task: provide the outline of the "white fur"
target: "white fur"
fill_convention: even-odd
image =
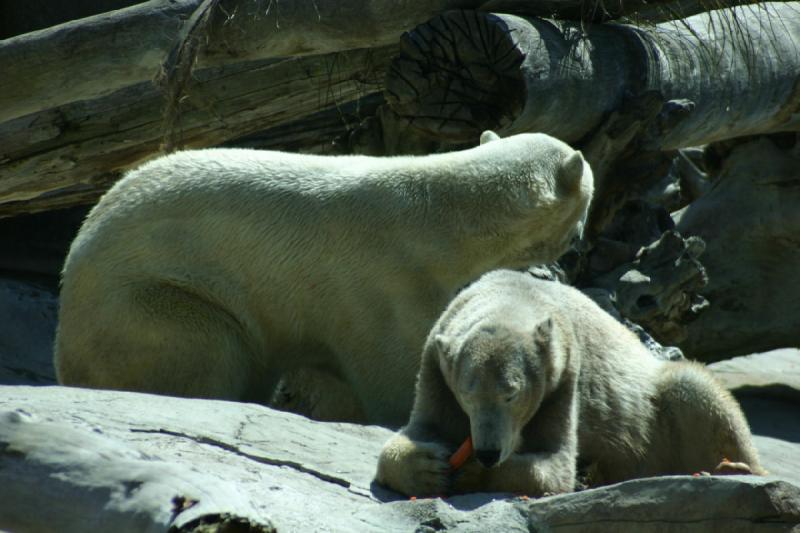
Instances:
[[[734,399],[699,364],[656,360],[633,334],[576,289],[558,283],[539,280],[527,274],[503,270],[488,273],[454,299],[432,329],[423,355],[414,405],[408,425],[386,444],[379,460],[377,480],[410,496],[479,490],[517,492],[532,495],[573,490],[578,459],[589,465],[593,485],[652,475],[689,473],[713,469],[725,458],[742,463],[754,473],[762,473],[745,418]],[[479,459],[482,452],[500,452],[497,466],[486,469],[473,459],[456,477],[452,488],[445,459],[469,435]]]
[[[302,367],[319,370],[352,387],[368,421],[400,425],[405,420],[413,400],[413,383],[425,334],[456,290],[490,269],[553,261],[564,251],[584,220],[592,191],[592,173],[579,152],[544,134],[526,134],[495,140],[466,151],[420,157],[377,158],[360,156],[330,157],[237,149],[214,149],[176,153],[145,164],[115,185],[91,212],[73,244],[64,267],[55,361],[60,382],[73,385],[138,390],[180,395],[268,401],[280,374]]]

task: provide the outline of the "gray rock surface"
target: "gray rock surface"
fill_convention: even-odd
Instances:
[[[21,384],[50,385],[55,383],[55,375],[52,362],[52,347],[57,317],[57,297],[52,291],[41,284],[4,278],[0,278],[0,384]]]
[[[669,477],[638,480],[572,494],[526,501],[506,494],[476,494],[445,499],[406,500],[371,482],[379,449],[391,432],[385,428],[317,422],[257,405],[207,400],[178,399],[131,393],[52,387],[3,386],[0,395],[0,528],[18,532],[56,529],[64,532],[94,530],[133,531],[193,531],[199,519],[216,524],[224,518],[247,523],[251,531],[360,531],[537,531],[541,530],[620,531],[751,531],[764,527],[783,531],[800,523],[800,483],[778,477]],[[774,468],[774,458],[762,449],[766,468]]]
[[[793,400],[800,400],[800,349],[794,348],[785,348],[738,357],[730,360],[720,361],[707,366],[727,388],[744,395],[747,391],[765,393],[770,391],[771,395],[779,396],[784,395]]]
[[[768,463],[767,469],[771,474],[783,477],[800,486],[800,349],[788,348],[739,357],[707,366],[736,396],[748,418],[757,448]]]

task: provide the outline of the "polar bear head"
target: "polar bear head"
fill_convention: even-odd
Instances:
[[[487,468],[503,462],[516,450],[521,441],[523,429],[537,412],[544,398],[552,389],[563,369],[562,357],[554,352],[552,343],[553,319],[545,318],[535,323],[516,323],[512,320],[486,320],[473,326],[468,333],[457,338],[438,333],[430,339],[438,353],[440,369],[447,384],[461,408],[469,418],[471,435],[476,457]]]
[[[502,138],[488,129],[480,136],[482,165],[485,176],[501,173],[508,189],[514,193],[508,195],[509,203],[496,209],[493,215],[499,221],[506,214],[509,219],[502,225],[504,234],[508,236],[507,255],[500,263],[500,267],[515,268],[554,261],[567,250],[573,238],[581,235],[594,189],[594,178],[591,168],[581,152],[554,137],[540,133],[528,133]],[[507,221],[514,220],[516,224]]]

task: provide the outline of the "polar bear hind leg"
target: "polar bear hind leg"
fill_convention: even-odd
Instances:
[[[114,288],[109,291],[99,290],[70,292],[68,287],[64,291],[55,360],[59,382],[66,385],[121,389],[189,397],[243,399],[253,395],[254,377],[259,376],[265,402],[269,397],[278,379],[258,374],[254,365],[255,358],[239,323],[221,307],[198,295],[168,283],[145,281]],[[87,328],[86,321],[92,321],[92,326]]]
[[[352,386],[343,379],[331,372],[320,368],[304,367],[290,371],[283,375],[270,402],[270,406],[278,409],[290,411],[316,420],[334,422],[346,422],[369,423],[365,413]]]
[[[650,451],[644,459],[645,466],[642,474],[683,474],[705,471],[714,472],[724,459],[734,463],[744,463],[752,474],[763,475],[764,471],[760,464],[757,453],[753,446],[748,424],[737,402],[729,392],[713,378],[711,374],[698,363],[667,363],[662,367],[658,380],[655,399],[657,410],[656,422],[657,426],[650,444]],[[747,468],[728,470],[737,473],[746,473]]]

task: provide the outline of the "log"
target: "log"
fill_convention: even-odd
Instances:
[[[101,98],[69,104],[0,124],[0,216],[37,211],[94,200],[127,169],[158,153],[162,135],[161,94],[150,82],[144,82]],[[292,59],[275,59],[197,71],[193,85],[184,101],[178,125],[178,136],[185,147],[201,147],[219,144],[248,134],[295,121],[328,108],[333,108],[379,91],[384,67],[397,49],[393,46]]]
[[[656,90],[667,102],[647,136],[647,148],[666,150],[745,135],[800,129],[800,2],[786,2],[719,10],[645,29],[623,24],[598,24],[584,29],[577,23],[464,11],[442,13],[403,36],[400,55],[393,61],[386,82],[386,98],[391,108],[415,127],[435,137],[453,140],[477,139],[481,131],[492,128],[505,135],[529,131],[541,131],[571,142],[579,141],[599,125],[607,114],[619,107],[625,97]]]
[[[684,18],[707,11],[713,7],[730,7],[757,3],[759,0],[727,0],[723,3],[712,4],[706,0],[609,0],[588,2],[581,0],[489,0],[480,6],[482,11],[541,17],[551,17],[567,20],[581,20],[585,22],[600,22],[618,19],[634,21],[638,24],[649,24]]]
[[[152,0],[135,6],[74,21],[0,41],[0,123],[19,117],[79,100],[94,99],[154,78],[173,47],[182,37],[183,23],[203,4],[203,0]],[[230,63],[281,57],[323,54],[352,49],[379,47],[396,43],[401,33],[445,9],[478,7],[480,0],[428,0],[398,3],[394,0],[226,0],[220,2],[209,21],[204,51],[198,59],[198,67],[216,67]]]
[[[0,65],[4,66],[0,80],[0,122],[78,100],[97,98],[128,86],[152,79],[158,72],[162,62],[181,37],[185,21],[203,4],[203,0],[151,0],[127,8],[72,21],[0,41]],[[205,52],[199,56],[199,66],[218,66],[229,62],[328,53],[350,49],[383,46],[395,43],[401,33],[444,10],[478,8],[545,16],[555,14],[563,18],[605,19],[634,14],[644,8],[653,9],[647,1],[639,0],[627,3],[609,2],[601,9],[580,0],[552,0],[545,2],[526,0],[419,0],[412,2],[397,2],[393,0],[224,0],[214,12],[205,39]],[[690,13],[695,11],[682,0],[663,0],[655,4],[676,4],[673,9],[660,9],[639,20],[653,20],[665,13]],[[25,23],[36,6],[9,6],[8,26]],[[50,5],[40,7],[43,20],[69,18],[70,7],[55,9]],[[72,8],[72,17],[84,15],[91,7],[82,4]],[[115,1],[106,8],[128,3]],[[6,34],[12,29],[2,26]]]
[[[736,146],[724,161],[722,170],[707,193],[673,216],[681,233],[702,238],[708,246],[702,259],[710,282],[702,291],[711,303],[710,307],[687,327],[687,338],[678,345],[690,356],[705,361],[712,361],[750,352],[800,345],[800,314],[797,310],[800,299],[800,285],[797,281],[797,267],[800,261],[800,218],[797,206],[800,202],[800,156],[790,148],[781,148],[772,140],[761,138]]]

